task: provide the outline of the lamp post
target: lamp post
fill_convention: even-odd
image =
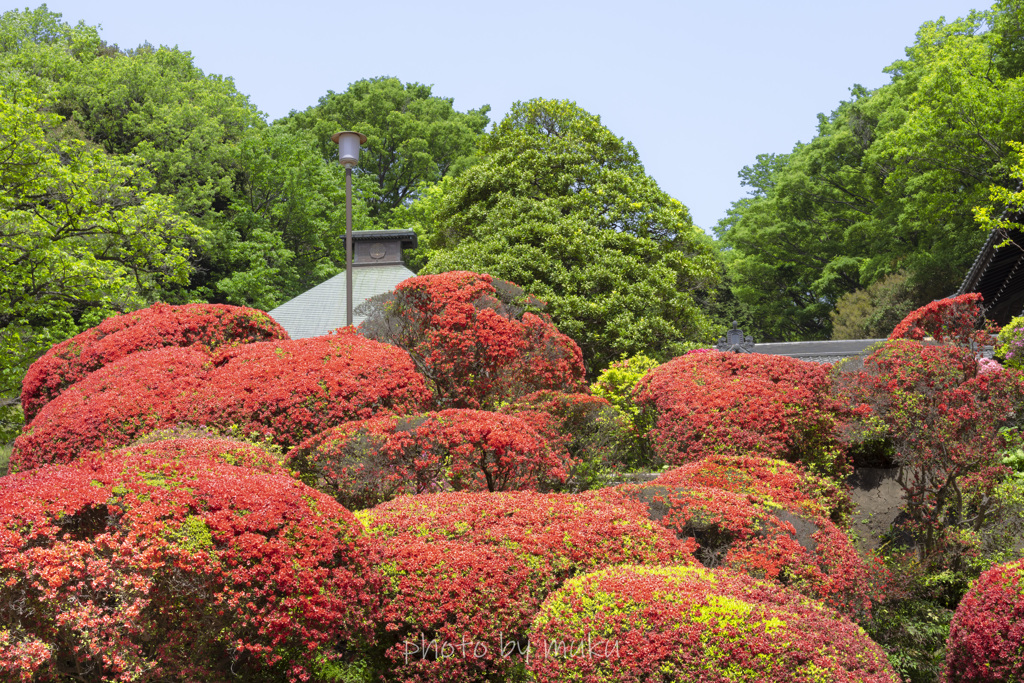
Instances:
[[[365,135],[351,131],[343,131],[332,135],[332,141],[339,145],[339,161],[346,169],[346,235],[345,239],[346,251],[346,326],[353,326],[353,289],[352,266],[353,255],[352,232],[352,169],[358,165],[358,161],[360,146],[366,143],[367,139]]]

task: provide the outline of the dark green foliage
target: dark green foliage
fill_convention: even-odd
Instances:
[[[426,210],[415,215],[428,259],[423,272],[467,269],[513,281],[548,303],[550,314],[559,329],[579,342],[590,376],[621,355],[643,352],[664,360],[685,350],[687,341],[709,341],[716,331],[713,323],[697,306],[697,296],[715,286],[719,273],[713,254],[681,203],[665,194],[643,169],[634,147],[601,125],[600,119],[569,102],[538,99],[515,104],[507,117],[484,139],[484,159],[457,178],[448,178],[425,198]]]
[[[311,131],[317,143],[317,148],[324,160],[337,159],[338,149],[330,137],[341,130],[354,130],[368,136],[356,172],[377,187],[377,195],[367,199],[370,217],[382,220],[393,210],[410,202],[418,196],[421,184],[434,182],[449,174],[457,174],[471,163],[478,140],[488,122],[489,105],[463,113],[455,110],[452,99],[433,95],[432,86],[415,83],[403,83],[394,77],[379,77],[353,82],[344,93],[327,92],[316,105],[301,112],[294,111],[274,124],[293,130]]]
[[[915,308],[913,304],[913,291],[906,273],[900,272],[888,276],[871,284],[865,289],[847,293],[841,297],[831,315],[833,339],[884,339],[908,313]]]

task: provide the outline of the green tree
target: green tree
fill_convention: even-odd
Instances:
[[[832,339],[886,338],[901,320],[913,310],[912,289],[909,284],[909,278],[905,272],[895,273],[873,283],[866,288],[849,293],[840,298],[831,314],[832,320]]]
[[[311,131],[325,160],[337,159],[337,147],[329,138],[340,130],[357,130],[368,137],[355,174],[373,180],[379,190],[376,196],[368,199],[369,215],[382,221],[391,211],[417,198],[421,184],[435,182],[449,174],[456,174],[471,164],[477,143],[488,122],[489,105],[463,113],[454,110],[453,99],[433,95],[431,86],[414,83],[403,84],[398,78],[380,77],[353,82],[344,93],[327,92],[316,105],[301,112],[293,111],[285,118],[275,122],[275,126]]]
[[[423,240],[427,274],[460,269],[487,273],[513,282],[546,301],[556,326],[579,343],[591,376],[619,357],[643,352],[663,360],[683,350],[687,342],[709,340],[717,329],[697,304],[697,294],[714,286],[719,275],[715,258],[682,204],[664,193],[644,171],[634,147],[601,126],[600,119],[569,102],[538,99],[513,105],[509,115],[483,141],[484,158],[460,176],[447,178],[425,199],[430,209],[414,215]]]
[[[820,120],[816,137],[782,157],[762,157],[740,175],[754,190],[752,196],[735,203],[730,217],[718,225],[734,293],[761,327],[753,331],[758,338],[796,339],[827,338],[832,332],[830,315],[844,296],[866,288],[901,270],[908,274],[908,307],[948,295],[963,275],[984,238],[975,229],[973,209],[984,202],[990,184],[1007,185],[1010,140],[1024,139],[1024,111],[1018,105],[1024,85],[1019,67],[1021,9],[1018,2],[1005,0],[988,13],[974,13],[963,19],[925,23],[905,58],[888,67],[892,82],[872,91],[854,86],[851,99]]]
[[[322,161],[312,133],[271,126],[252,129],[240,140],[234,190],[230,204],[212,223],[211,253],[219,259],[214,268],[221,276],[215,283],[216,295],[230,303],[269,310],[342,271],[345,263],[344,243],[345,203],[343,167]],[[373,227],[367,212],[368,200],[375,197],[376,186],[366,178],[358,177],[354,179],[353,220],[355,230]]]
[[[169,198],[148,193],[142,174],[83,142],[65,137],[60,117],[42,112],[44,105],[30,89],[7,86],[0,100],[0,328],[0,397],[8,410],[16,403],[22,375],[30,362],[49,346],[113,312],[132,309],[185,287],[190,269],[188,244],[202,238],[201,230],[177,214]]]

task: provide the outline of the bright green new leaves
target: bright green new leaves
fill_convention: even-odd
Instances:
[[[1024,210],[1024,175],[1024,143],[1010,141],[1006,144],[1017,154],[1017,162],[1010,168],[1010,178],[1016,181],[1017,191],[998,185],[992,185],[990,189],[989,198],[994,206],[983,206],[975,208],[975,216],[979,225],[983,230],[1002,229],[1020,229],[1020,224],[1009,220],[1005,214],[1021,214]],[[1001,212],[997,216],[992,215],[997,209]]]
[[[489,105],[463,113],[455,110],[452,99],[433,95],[430,86],[414,83],[402,84],[398,78],[380,77],[353,82],[344,93],[328,92],[317,105],[302,112],[294,112],[274,125],[313,132],[324,160],[337,159],[338,149],[330,138],[334,133],[344,130],[355,130],[367,136],[368,140],[361,153],[357,173],[373,180],[379,189],[378,196],[369,202],[370,215],[377,220],[383,218],[391,211],[417,197],[419,184],[437,181],[449,173],[457,173],[470,164],[479,138],[488,123]]]
[[[78,322],[96,323],[96,315],[133,308],[186,284],[190,270],[188,243],[202,238],[201,232],[187,220],[176,215],[168,198],[147,194],[134,171],[79,141],[61,138],[59,117],[40,112],[42,103],[29,91],[7,88],[0,102],[0,327],[0,373],[3,379],[0,396],[7,398],[18,395],[21,373],[40,351],[77,330]]]
[[[896,272],[907,272],[911,306],[949,295],[962,278],[984,237],[975,228],[973,208],[984,202],[990,185],[1005,183],[1011,140],[1024,139],[1024,85],[1018,63],[1021,9],[1008,0],[988,11],[949,23],[931,21],[922,27],[906,58],[888,67],[892,82],[871,92],[855,85],[851,99],[820,120],[817,136],[783,157],[764,157],[740,176],[756,190],[753,197],[736,202],[729,218],[719,226],[719,235],[730,250],[727,259],[733,294],[745,305],[757,340],[826,338],[832,332],[829,315],[845,295],[862,290]]]
[[[58,85],[57,112],[77,122],[91,141],[101,144],[111,154],[134,155],[137,166],[153,176],[155,191],[175,197],[180,209],[201,220],[210,210],[222,210],[232,192],[238,143],[248,128],[264,124],[258,112],[235,88],[231,80],[215,75],[206,75],[194,65],[190,53],[163,47],[156,49],[145,45],[133,51],[98,57],[82,64],[76,76]]]
[[[481,143],[486,161],[471,168],[450,187],[449,199],[438,215],[437,246],[452,244],[478,233],[485,226],[492,212],[514,212],[541,204],[565,216],[573,216],[597,228],[609,229],[656,241],[691,249],[696,232],[686,206],[666,195],[646,173],[632,144],[618,137],[601,124],[600,118],[567,101],[537,99],[514,104],[506,117]]]
[[[687,208],[661,191],[644,170],[632,145],[617,137],[600,124],[601,120],[567,101],[537,100],[514,104],[510,113],[485,139],[483,160],[458,177],[447,178],[423,199],[427,209],[408,211],[409,223],[419,228],[428,259],[425,274],[457,269],[483,272],[514,282],[549,303],[548,311],[561,331],[578,341],[591,375],[618,357],[643,352],[664,360],[673,356],[689,341],[711,339],[714,324],[697,306],[695,293],[713,286],[718,277],[717,264],[690,220]]]

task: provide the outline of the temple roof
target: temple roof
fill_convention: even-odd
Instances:
[[[957,295],[978,291],[983,296],[985,318],[1000,325],[1006,325],[1011,318],[1024,314],[1024,238],[1024,232],[1016,229],[991,231],[985,243],[957,291]],[[1012,243],[1005,246],[998,246],[1008,240]]]
[[[416,235],[410,230],[368,230],[353,232],[353,325],[359,325],[366,317],[355,312],[361,303],[374,296],[392,291],[401,282],[416,275],[402,262],[402,248],[414,248],[417,244]],[[268,312],[289,334],[292,340],[323,335],[346,324],[346,276],[344,271]]]

